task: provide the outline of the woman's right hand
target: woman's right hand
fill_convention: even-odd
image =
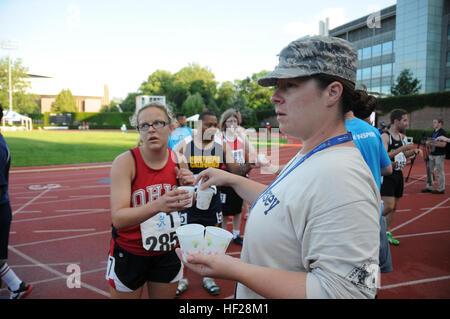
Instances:
[[[186,205],[190,203],[190,196],[187,190],[180,189],[176,189],[171,191],[167,192],[156,200],[149,203],[158,204],[158,211],[163,212],[171,212],[178,211],[184,209]]]
[[[200,190],[203,190],[213,185],[220,186],[229,186],[236,175],[220,169],[212,168],[208,168],[198,174],[196,179],[194,182],[195,186],[201,179],[201,183],[199,187]]]

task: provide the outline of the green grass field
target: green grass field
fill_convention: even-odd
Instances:
[[[117,155],[137,145],[138,133],[134,132],[128,132],[124,134],[119,131],[115,132],[103,131],[33,131],[31,132],[1,132],[8,144],[11,154],[12,167],[37,166],[85,163],[112,162]]]
[[[11,167],[41,166],[54,165],[86,163],[91,163],[112,162],[116,156],[136,146],[138,138],[138,132],[128,132],[124,134],[119,131],[95,131],[43,131],[19,132],[7,131],[1,132],[8,144],[11,154]],[[257,148],[270,147],[271,143],[266,143],[258,145],[254,144]],[[280,145],[287,142],[284,140],[280,140]]]

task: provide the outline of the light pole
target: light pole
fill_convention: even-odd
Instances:
[[[8,69],[9,89],[9,110],[12,111],[12,105],[13,107],[12,100],[12,89],[11,68],[11,61],[10,52],[8,52]],[[18,49],[19,45],[19,41],[15,40],[2,40],[1,43],[1,48],[4,49],[9,50],[9,51]]]

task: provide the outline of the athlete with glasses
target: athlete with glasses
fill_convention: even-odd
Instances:
[[[159,104],[149,104],[140,109],[135,115],[134,121],[139,133],[142,144],[116,157],[112,165],[110,178],[111,182],[111,197],[112,235],[106,277],[110,284],[110,293],[112,298],[140,298],[146,283],[149,298],[174,298],[178,282],[182,276],[183,268],[174,251],[178,244],[175,230],[180,224],[179,212],[189,201],[188,191],[176,189],[180,185],[192,185],[195,177],[188,169],[178,167],[176,156],[168,146],[169,126],[172,117],[166,106]]]

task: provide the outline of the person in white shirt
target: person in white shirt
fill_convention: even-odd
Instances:
[[[274,104],[280,132],[302,140],[303,147],[269,186],[219,170],[208,169],[200,173],[195,181],[202,180],[201,189],[213,184],[231,186],[244,199],[253,204],[246,226],[244,243],[240,259],[225,255],[206,256],[199,254],[189,255],[185,265],[198,273],[237,281],[236,298],[375,298],[377,290],[378,273],[380,194],[371,172],[345,127],[345,113],[364,107],[363,99],[355,99],[355,86],[357,63],[357,53],[348,41],[338,38],[317,36],[292,42],[279,53],[279,63],[273,72],[259,79],[258,83],[263,86],[274,86],[275,90],[271,100]],[[365,91],[359,91],[357,96],[365,95]]]

